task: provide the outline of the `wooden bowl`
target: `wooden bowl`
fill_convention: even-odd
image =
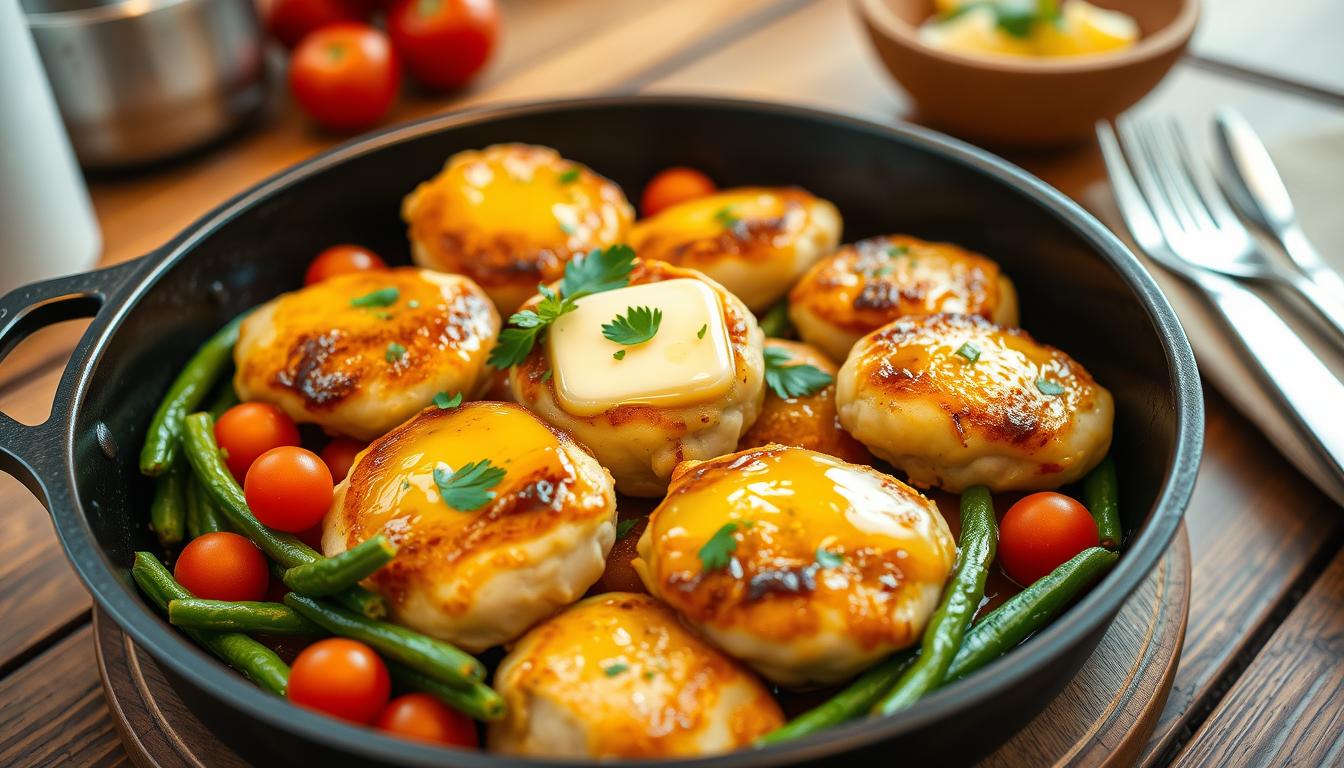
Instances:
[[[1031,58],[967,55],[934,48],[919,40],[918,27],[935,13],[932,0],[854,0],[884,66],[914,100],[922,120],[964,137],[984,142],[1025,146],[1047,146],[1078,141],[1091,136],[1096,121],[1116,116],[1148,93],[1165,75],[1188,45],[1199,15],[1198,0],[1091,0],[1098,6],[1125,12],[1135,18],[1142,35],[1132,48],[1109,53],[1075,57]]]

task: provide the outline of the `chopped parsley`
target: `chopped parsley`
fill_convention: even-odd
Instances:
[[[417,299],[412,299],[407,302],[407,306],[412,309],[416,309],[420,307],[420,303]]]
[[[619,521],[616,527],[616,540],[621,540],[644,518],[631,518],[625,520]]]
[[[618,361],[623,360],[626,355],[626,350],[622,349],[617,351],[612,355],[613,359],[618,360]]]
[[[560,184],[565,185],[573,183],[579,180],[580,176],[580,169],[576,167],[573,167],[558,175],[558,180]]]
[[[399,297],[399,290],[395,287],[385,287],[356,298],[350,300],[350,305],[354,307],[368,308],[377,307],[388,307],[397,301]]]
[[[489,489],[494,487],[504,478],[506,471],[502,468],[493,466],[488,458],[480,461],[466,464],[455,471],[450,469],[447,464],[441,462],[433,469],[433,479],[444,502],[449,506],[460,511],[469,512],[480,508],[495,498],[495,493]]]
[[[897,245],[890,245],[886,247],[885,251],[889,258],[896,258],[903,255],[908,254],[910,250],[908,246],[903,244]]]
[[[385,358],[387,362],[396,362],[404,358],[407,352],[406,348],[402,344],[395,342],[388,343],[385,353]]]
[[[604,337],[613,342],[627,346],[642,344],[652,339],[657,333],[663,314],[661,309],[645,307],[627,307],[625,316],[618,314],[610,323],[602,325],[602,333]]]
[[[1065,393],[1065,388],[1061,385],[1043,378],[1036,381],[1036,387],[1041,393],[1047,396],[1057,396]]]
[[[789,352],[778,348],[766,348],[764,352],[765,366],[765,381],[778,396],[785,399],[813,394],[832,383],[833,377],[816,367],[808,364],[785,365],[792,359]]]
[[[955,354],[963,358],[970,363],[975,363],[981,357],[981,350],[976,346],[970,342],[966,342],[957,349]]]
[[[615,662],[605,667],[603,671],[607,677],[614,677],[629,670],[629,665],[623,662]]]
[[[537,286],[544,299],[534,308],[515,313],[509,319],[509,326],[502,331],[496,345],[491,351],[488,362],[492,367],[503,369],[522,363],[531,352],[543,330],[561,316],[576,309],[576,300],[585,296],[622,287],[628,284],[635,257],[633,249],[625,245],[614,245],[605,250],[595,249],[585,256],[568,261],[558,293],[544,286]]]
[[[458,407],[463,402],[463,395],[459,392],[450,397],[447,392],[438,392],[433,399],[433,403],[440,409],[450,409]]]
[[[843,555],[826,550],[824,547],[819,546],[816,552],[816,563],[823,568],[835,568],[841,566],[844,561]]]
[[[539,382],[544,383],[548,381],[552,378],[553,373],[553,369],[548,368],[542,375]]]
[[[717,211],[714,216],[715,220],[725,228],[733,228],[741,220],[733,214],[731,206],[727,206]]]
[[[708,328],[708,324],[703,324],[697,332],[697,338],[702,339],[704,338]]]
[[[729,522],[720,527],[705,543],[698,552],[698,557],[705,572],[720,570],[728,567],[732,554],[736,549],[738,543],[735,534],[739,527],[737,522]]]

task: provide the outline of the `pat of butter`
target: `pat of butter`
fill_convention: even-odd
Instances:
[[[548,331],[548,348],[559,405],[566,411],[577,416],[591,416],[621,405],[643,404],[664,407],[675,407],[713,400],[730,390],[736,372],[720,299],[710,286],[697,279],[675,279],[662,282],[643,284],[595,294],[579,300],[575,310],[558,318]],[[601,329],[618,315],[626,315],[630,307],[645,307],[663,311],[660,326],[652,340],[633,346],[620,345],[605,338]],[[613,358],[621,350],[626,351],[622,359]]]

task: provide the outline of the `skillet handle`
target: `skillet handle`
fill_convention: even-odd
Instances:
[[[95,317],[107,306],[109,297],[118,294],[130,277],[143,263],[138,259],[100,270],[65,276],[21,287],[0,298],[0,362],[24,340],[43,327],[68,320]],[[0,470],[18,479],[45,505],[50,506],[49,492],[63,462],[59,435],[73,416],[70,400],[72,376],[88,333],[86,333],[72,354],[52,403],[50,416],[40,425],[26,426],[0,411]]]

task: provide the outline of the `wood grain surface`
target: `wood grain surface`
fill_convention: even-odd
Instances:
[[[1293,751],[1307,758],[1300,764],[1339,763],[1338,736],[1344,696],[1327,663],[1341,664],[1339,555],[1344,536],[1344,515],[1300,477],[1222,397],[1208,390],[1206,455],[1187,517],[1192,559],[1189,629],[1166,707],[1137,755],[1138,762],[1273,764]],[[505,32],[500,54],[474,88],[450,99],[409,93],[393,117],[403,119],[490,101],[602,92],[685,91],[733,94],[817,105],[880,120],[918,116],[872,57],[846,0],[679,0],[505,0]],[[126,761],[96,689],[88,599],[67,565],[44,512],[16,481],[0,475],[0,704],[0,765],[100,764]],[[1244,0],[1204,0],[1206,22],[1194,52],[1138,109],[1173,113],[1205,135],[1212,107],[1227,102],[1240,108],[1273,144],[1300,135],[1344,130],[1344,107],[1328,93],[1344,70],[1337,32],[1344,27],[1344,2],[1313,0],[1294,5],[1292,18],[1278,5]],[[137,172],[97,176],[89,183],[106,241],[103,263],[120,262],[152,250],[217,204],[280,169],[343,140],[311,129],[279,92],[255,129],[196,155]],[[56,378],[84,323],[75,322],[42,331],[0,364],[0,409],[29,424],[45,419]],[[1109,194],[1095,147],[1084,146],[1047,153],[1012,153],[1008,156],[1106,218]]]

